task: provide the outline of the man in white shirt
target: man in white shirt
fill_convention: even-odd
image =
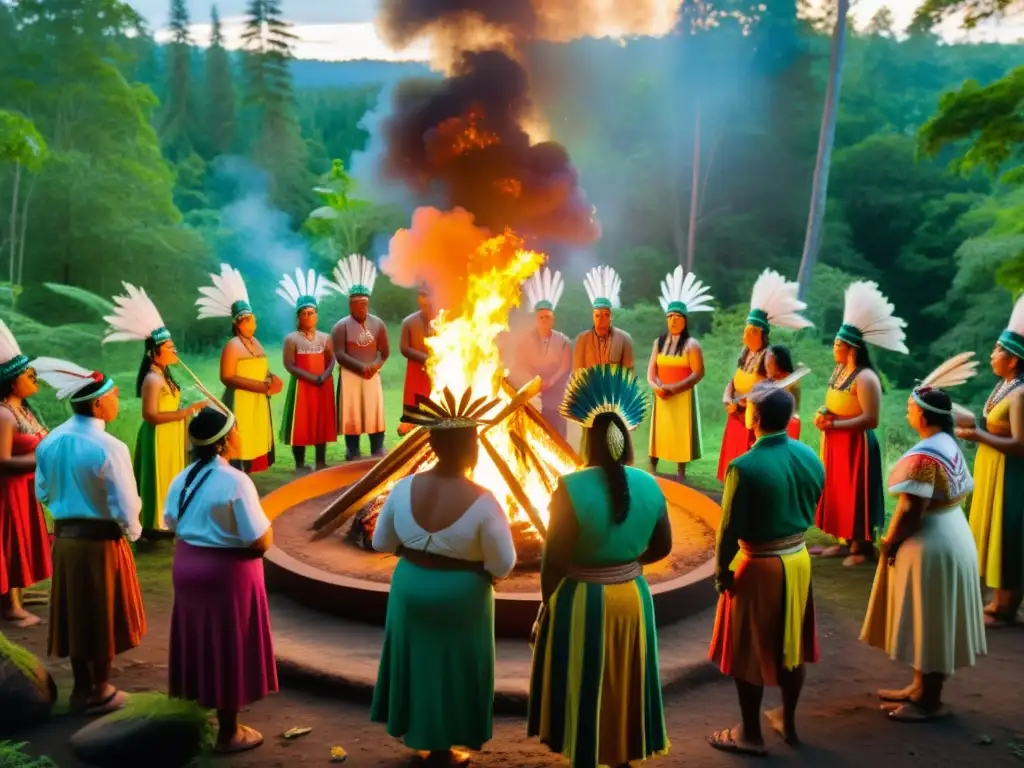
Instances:
[[[112,380],[96,372],[88,372],[64,361],[44,360],[37,372],[42,379],[58,390],[57,398],[69,401],[74,415],[50,433],[37,449],[36,495],[49,509],[54,520],[53,573],[51,585],[49,655],[71,659],[75,683],[70,702],[72,710],[92,715],[105,713],[123,706],[127,696],[109,683],[113,657],[139,645],[147,629],[134,561],[128,540],[137,540],[142,532],[139,517],[141,506],[127,446],[106,432],[106,425],[116,418],[119,408],[119,392]]]

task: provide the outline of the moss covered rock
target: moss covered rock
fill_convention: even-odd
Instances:
[[[149,768],[177,768],[185,765],[213,743],[214,731],[207,711],[190,702],[172,699],[159,694],[136,694],[131,696],[124,708],[92,722],[74,734],[70,741],[71,748],[77,758],[86,763],[101,768],[137,765]]]
[[[50,715],[57,696],[56,686],[52,678],[33,654],[0,634],[0,736],[10,736],[45,721]]]

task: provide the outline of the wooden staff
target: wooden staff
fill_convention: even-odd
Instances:
[[[550,494],[554,493],[555,487],[551,481],[547,471],[544,466],[543,463],[524,438],[517,434],[511,432],[510,437],[512,442],[515,447],[528,461],[539,475],[547,493]]]
[[[227,414],[231,413],[230,409],[218,398],[211,393],[203,384],[196,374],[179,358],[178,363],[190,377],[194,382],[199,391],[204,395],[224,413]]]
[[[521,485],[504,460],[498,453],[487,437],[481,434],[480,441],[519,505],[523,508],[542,538],[546,537],[546,527],[539,514],[530,501]]]

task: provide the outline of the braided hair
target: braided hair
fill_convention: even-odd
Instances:
[[[599,414],[594,421],[588,438],[586,462],[588,466],[601,468],[611,500],[613,521],[617,524],[624,522],[628,514],[631,501],[626,468],[633,460],[633,446],[626,427],[619,416],[611,412]],[[612,454],[607,437],[609,429],[618,429],[625,439],[625,445],[621,455],[616,459]]]

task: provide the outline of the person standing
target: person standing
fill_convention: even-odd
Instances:
[[[187,450],[185,437],[187,420],[205,406],[205,401],[181,408],[181,390],[169,367],[179,362],[174,342],[157,309],[143,289],[124,283],[125,294],[114,297],[114,314],[104,318],[110,327],[103,343],[126,341],[144,342],[144,351],[136,381],[135,395],[142,400],[142,423],[139,428],[133,460],[133,469],[143,505],[140,517],[144,539],[155,539],[167,534],[162,518],[163,503],[172,480],[185,467]]]
[[[975,374],[972,352],[948,360],[912,391],[907,408],[907,421],[921,439],[896,463],[888,478],[889,491],[900,498],[882,546],[884,557],[878,566],[860,639],[915,669],[913,681],[903,689],[878,691],[890,720],[901,722],[919,722],[939,719],[947,714],[942,701],[944,682],[957,668],[970,667],[987,651],[978,562],[970,526],[961,506],[974,486],[966,461],[954,437],[953,403],[943,388],[961,384]]]
[[[527,733],[566,757],[574,768],[619,767],[669,752],[659,674],[657,630],[653,599],[643,573],[643,565],[658,562],[671,554],[672,536],[665,497],[653,476],[630,466],[634,453],[630,434],[645,418],[647,402],[632,371],[606,364],[583,369],[572,376],[562,407],[563,415],[590,430],[584,468],[561,477],[552,498],[541,572],[542,603],[534,630]]]
[[[985,585],[994,590],[992,602],[985,607],[985,621],[989,626],[1000,627],[1016,623],[1024,594],[1024,399],[1024,297],[1014,305],[1007,329],[1001,333],[990,356],[991,369],[1000,380],[989,397],[979,418],[958,417],[956,436],[978,445],[974,466],[975,486],[970,509],[970,525],[976,542],[981,577]]]
[[[41,619],[24,608],[22,597],[23,589],[49,578],[52,571],[49,535],[43,510],[36,496],[34,482],[37,446],[47,433],[27,400],[38,392],[36,372],[29,360],[22,352],[15,337],[6,324],[0,319],[0,595],[2,599],[3,620],[20,629],[38,625]]]
[[[233,414],[211,407],[203,409],[190,423],[189,430],[195,462],[173,479],[164,513],[165,525],[177,535],[172,572],[174,600],[171,622],[169,661],[169,696],[197,702],[203,708],[216,710],[219,727],[215,751],[224,755],[243,752],[263,744],[263,735],[237,721],[239,712],[279,689],[262,557],[272,544],[272,529],[251,478],[227,463],[240,444]]]
[[[800,314],[807,307],[798,297],[799,285],[786,279],[775,270],[765,269],[758,278],[752,289],[750,309],[743,334],[743,348],[737,360],[737,368],[723,392],[723,402],[727,415],[718,465],[718,479],[724,483],[730,462],[747,451],[756,442],[755,434],[745,421],[746,395],[751,392],[756,384],[766,379],[765,359],[770,342],[769,337],[772,326],[797,330],[809,327],[813,324]]]
[[[592,328],[581,333],[576,337],[573,348],[573,374],[583,369],[600,365],[615,365],[634,371],[635,361],[633,340],[627,332],[613,326],[613,309],[620,307],[621,279],[611,267],[599,266],[589,271],[585,277],[584,284],[589,299],[592,305]],[[586,431],[577,423],[570,419],[567,430],[569,442],[581,456],[586,454]]]
[[[478,430],[498,401],[474,400],[469,390],[458,400],[448,388],[437,401],[420,395],[417,406],[404,409],[403,420],[427,430],[430,447],[438,461],[433,468],[400,480],[391,490],[377,520],[372,539],[374,550],[398,555],[388,600],[383,649],[371,707],[371,720],[386,724],[388,733],[413,749],[429,752],[428,766],[467,765],[470,756],[455,747],[478,750],[491,739],[494,690],[494,582],[510,574],[517,560],[508,517],[491,492],[467,479],[478,459]]]
[[[811,371],[801,364],[798,366],[793,363],[791,352],[787,346],[779,344],[773,344],[767,348],[764,360],[767,380],[782,384],[791,380],[799,370],[804,376]],[[802,423],[800,418],[801,394],[801,387],[799,379],[783,387],[794,397],[794,413],[786,430],[792,440],[800,440]]]
[[[233,412],[237,421],[241,444],[235,464],[248,474],[267,470],[276,460],[270,398],[280,392],[283,386],[281,379],[269,371],[268,360],[264,349],[255,336],[257,326],[256,317],[249,301],[247,288],[240,271],[222,263],[220,275],[211,275],[213,286],[200,288],[201,297],[195,303],[200,307],[198,319],[230,317],[232,321],[232,337],[223,347],[220,364],[220,378],[225,387],[224,402]]]
[[[137,492],[128,446],[106,432],[106,427],[118,417],[120,392],[109,377],[62,360],[42,357],[33,363],[39,377],[57,391],[56,399],[69,402],[73,415],[56,429],[37,447],[36,495],[48,508],[54,521],[53,568],[49,606],[49,655],[70,659],[75,683],[68,702],[72,711],[96,716],[122,707],[128,697],[109,682],[113,657],[138,646],[146,632],[146,620],[130,543],[141,536],[140,512],[143,503]]]
[[[572,365],[572,342],[566,335],[554,329],[556,308],[564,290],[564,285],[560,272],[551,272],[546,266],[542,271],[534,274],[525,284],[526,299],[534,314],[536,328],[520,335],[515,356],[515,369],[528,381],[539,376],[542,382],[539,396],[540,410],[543,417],[561,436],[566,437],[566,421],[559,411]]]
[[[400,352],[407,359],[403,396],[403,407],[415,407],[417,403],[417,395],[429,397],[431,393],[431,382],[427,366],[430,351],[425,340],[432,335],[432,323],[435,313],[426,284],[421,284],[418,293],[419,309],[405,318],[402,324],[400,338]],[[415,428],[411,423],[401,422],[398,428],[398,435],[403,437]]]
[[[334,352],[341,370],[338,391],[339,431],[344,434],[346,446],[346,462],[360,458],[360,436],[368,434],[371,454],[376,458],[384,455],[385,422],[382,384],[379,373],[390,353],[386,327],[381,319],[369,313],[370,300],[377,273],[376,266],[361,254],[354,254],[340,260],[334,270],[336,290],[348,296],[350,314],[336,324],[331,333]]]
[[[788,437],[786,430],[794,408],[792,394],[766,381],[749,392],[746,414],[757,439],[750,450],[730,461],[724,491],[721,523],[717,537],[715,580],[720,596],[709,656],[723,673],[734,678],[741,711],[741,724],[715,732],[708,739],[710,746],[722,751],[759,755],[766,753],[760,720],[764,686],[779,686],[782,692],[782,708],[765,713],[772,727],[790,744],[798,743],[795,714],[805,677],[805,664],[819,661],[811,583],[811,561],[804,542],[826,479],[822,463],[810,448]]]
[[[868,351],[868,345],[906,354],[904,321],[894,316],[894,308],[873,282],[856,281],[846,289],[843,323],[835,338],[833,349],[836,365],[828,385],[825,403],[816,416],[815,426],[823,433],[821,451],[826,473],[826,484],[816,515],[816,525],[825,533],[844,543],[814,552],[820,556],[833,557],[845,554],[844,566],[855,566],[874,560],[873,540],[884,524],[885,507],[880,446],[874,430],[878,427],[883,388]]]
[[[333,386],[335,361],[331,337],[317,328],[319,303],[328,291],[328,281],[311,269],[307,275],[297,268],[295,278],[285,274],[276,293],[295,307],[297,329],[286,336],[283,345],[283,365],[290,375],[281,430],[281,441],[292,448],[296,471],[306,471],[306,448],[313,445],[314,449],[316,470],[327,468],[326,454],[327,444],[337,440],[337,420]]]
[[[686,465],[702,456],[700,413],[696,387],[705,375],[703,352],[698,341],[690,334],[689,313],[712,311],[709,289],[692,274],[687,275],[680,266],[662,280],[661,306],[666,316],[667,332],[654,341],[647,373],[648,382],[655,396],[653,405],[649,449],[650,473],[657,474],[659,460],[674,462],[677,467],[677,477],[680,482],[685,481]]]

